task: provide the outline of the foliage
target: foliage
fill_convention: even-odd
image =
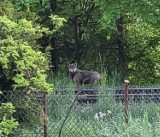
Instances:
[[[159,18],[155,18],[159,16],[159,1],[155,0],[151,2],[147,1],[136,1],[138,2],[124,0],[120,1],[106,1],[100,0],[88,1],[82,0],[84,1],[76,1],[58,2],[56,8],[55,13],[61,16],[63,15],[68,21],[65,26],[64,29],[55,36],[57,38],[54,47],[56,44],[58,51],[58,58],[59,66],[60,73],[66,68],[64,64],[72,61],[76,61],[81,65],[79,66],[85,69],[95,69],[102,72],[107,74],[111,78],[116,71],[122,78],[127,78],[136,84],[143,84],[145,83],[156,84],[159,72],[159,54],[159,28],[158,24]],[[145,75],[151,75],[147,80],[145,77]],[[66,54],[62,54],[65,50]]]
[[[16,111],[13,115],[15,119],[19,122],[20,126],[37,125],[41,125],[42,122],[40,120],[40,114],[42,110],[42,107],[40,103],[37,99],[37,98],[42,94],[38,92],[40,91],[35,92],[25,91],[19,90],[15,90],[17,91],[7,91],[3,92],[2,98],[3,97],[2,101],[4,102],[11,101],[14,106],[16,110]]]
[[[158,132],[159,125],[158,127],[158,122],[153,125],[149,123],[147,114],[146,113],[142,119],[138,118],[135,119],[131,118],[130,119],[128,124],[127,124],[123,122],[119,122],[111,121],[111,123],[107,124],[103,124],[107,126],[101,130],[101,126],[98,132],[99,137],[100,136],[104,136],[108,137],[113,136],[113,137],[120,136],[137,137],[141,136],[142,137],[158,137],[159,135],[159,130]],[[100,125],[102,125],[101,123]]]
[[[1,51],[0,52],[0,63],[2,68],[3,74],[1,74],[1,77],[7,77],[7,79],[10,79],[14,81],[13,85],[14,89],[21,88],[27,88],[31,90],[39,89],[42,90],[47,91],[51,91],[52,87],[53,86],[47,83],[46,82],[46,76],[45,71],[49,69],[47,58],[45,54],[40,51],[39,50],[37,45],[36,44],[36,39],[41,38],[42,34],[48,30],[37,25],[35,27],[31,22],[24,19],[22,19],[17,22],[12,21],[5,16],[1,16],[0,19],[0,27],[2,31],[1,39],[0,44]]]
[[[159,38],[159,7],[160,3],[158,0],[148,1],[149,0],[141,1],[131,1],[123,0],[119,1],[103,0],[85,0],[77,1],[73,0],[63,1],[54,1],[44,0],[40,2],[33,0],[30,1],[24,0],[13,2],[15,10],[23,13],[23,17],[28,16],[33,22],[37,22],[44,26],[48,27],[52,31],[50,35],[46,34],[41,38],[39,42],[43,49],[46,48],[46,43],[50,45],[52,50],[50,54],[52,65],[53,65],[52,70],[56,73],[63,73],[67,63],[74,62],[76,61],[79,65],[85,69],[93,69],[99,71],[108,75],[108,77],[112,77],[115,72],[121,77],[121,81],[126,77],[136,84],[140,84],[149,83],[153,84],[157,83],[157,79],[159,76]],[[55,32],[56,28],[62,25],[65,21],[65,26]],[[146,80],[145,75],[150,75],[150,78]],[[54,17],[51,24],[49,20]],[[60,25],[55,25],[54,23],[58,24]]]
[[[119,85],[123,82],[124,78],[129,80],[135,85],[139,85],[143,86],[148,84],[150,85],[155,84],[159,85],[160,67],[160,43],[159,38],[160,0],[154,0],[151,1],[147,0],[140,1],[130,0],[113,1],[113,0],[61,0],[23,0],[19,1],[11,0],[2,0],[0,3],[1,7],[0,14],[0,89],[15,89],[40,90],[50,92],[53,86],[53,82],[57,86],[75,86],[69,80],[67,73],[67,64],[71,62],[77,62],[79,68],[98,71],[102,74],[102,79],[100,85],[104,87],[108,85],[112,87]],[[149,105],[146,110],[143,106],[140,112],[131,107],[132,111],[131,118],[128,128],[122,121],[123,120],[121,110],[122,104],[116,110],[114,105],[108,106],[113,103],[108,98],[108,102],[101,100],[97,106],[96,112],[92,107],[85,109],[88,110],[85,114],[78,115],[78,112],[73,112],[71,122],[75,120],[83,126],[87,125],[87,129],[90,131],[91,135],[106,136],[141,136],[138,126],[141,128],[145,127],[142,133],[157,136],[158,130],[158,123],[155,119],[154,124],[150,123],[150,114],[156,115],[156,110]],[[50,117],[60,120],[64,117],[65,111],[68,106],[67,101],[73,101],[69,98],[61,98],[63,106],[61,110],[57,110],[61,104],[59,100],[53,100],[51,107],[54,107]],[[22,108],[18,108],[17,115],[25,111],[25,116],[29,114],[29,110],[33,111],[30,121],[36,114],[31,106],[36,106],[32,101],[32,97],[25,96],[28,92],[18,100],[22,100]],[[93,123],[93,114],[95,113],[102,112],[102,108],[107,111],[109,109],[116,114],[121,114],[114,117],[109,117],[112,119],[105,119],[101,122],[97,121],[98,129],[91,125]],[[77,135],[81,136],[79,127],[77,123]],[[60,122],[54,121],[50,125],[54,124],[58,127]],[[66,126],[72,131],[72,127],[69,122]],[[90,113],[92,116],[88,121],[86,119]],[[78,119],[77,115],[85,121]],[[135,129],[136,134],[133,134],[133,129]],[[135,116],[145,116],[140,118]],[[23,132],[29,132],[27,129]],[[89,136],[87,133],[83,136]],[[65,134],[69,135],[66,130]],[[12,104],[16,104],[15,100]],[[52,70],[50,73],[50,66]],[[31,96],[34,94],[28,94]],[[135,108],[139,107],[135,105]]]
[[[128,64],[128,68],[129,72],[131,72],[128,77],[134,82],[138,80],[139,82],[139,84],[145,85],[146,82],[147,81],[142,78],[146,76],[146,75],[150,76],[152,76],[147,78],[148,84],[152,84],[157,82],[158,80],[159,67],[155,67],[159,65],[160,57],[158,53],[159,45],[157,38],[159,34],[159,31],[154,26],[147,23],[144,23],[140,21],[136,21],[136,22],[129,23],[126,25],[126,29],[129,31],[126,33],[127,45],[131,45],[129,49],[127,51],[128,58],[130,62]],[[137,73],[137,72],[141,72],[142,73]],[[136,42],[135,40],[136,38]]]
[[[64,25],[65,22],[66,24],[66,19],[64,18],[62,18],[56,15],[51,15],[49,16],[52,22],[54,27],[52,28],[55,28],[51,31],[54,31],[52,33],[57,31],[58,29]]]
[[[0,136],[6,136],[6,137],[13,132],[12,131],[12,130],[17,128],[19,124],[18,123],[12,116],[15,111],[15,109],[13,105],[11,105],[13,104],[9,102],[7,103],[1,103],[0,110]]]

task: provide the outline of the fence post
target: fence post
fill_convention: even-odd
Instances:
[[[124,116],[125,118],[125,122],[128,123],[128,90],[129,80],[124,80],[125,87],[124,91],[125,97],[124,96],[125,104],[125,112]]]
[[[44,92],[43,95],[43,114],[44,128],[44,137],[48,137],[48,131],[47,133],[48,129],[48,115],[47,102],[47,93]]]

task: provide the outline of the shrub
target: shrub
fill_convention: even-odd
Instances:
[[[15,111],[15,109],[13,105],[11,105],[13,104],[9,102],[7,103],[2,103],[0,107],[0,136],[8,136],[11,132],[12,134],[12,130],[17,128],[19,124],[18,123],[12,116]]]
[[[46,31],[48,30],[37,25],[35,25],[30,21],[25,20],[27,19],[22,19],[17,22],[15,22],[9,19],[5,16],[1,16],[0,19],[0,29],[2,30],[2,34],[0,37],[1,38],[0,45],[0,68],[2,72],[1,76],[4,81],[9,85],[14,89],[21,88],[26,88],[32,90],[38,89],[41,90],[50,92],[52,88],[52,85],[46,82],[46,72],[49,68],[49,63],[46,54],[41,52],[36,41],[38,38],[42,37],[42,33],[48,32]],[[8,87],[3,87],[3,80],[1,84],[1,85],[4,89]]]

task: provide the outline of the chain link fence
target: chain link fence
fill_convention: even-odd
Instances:
[[[68,88],[64,87],[56,88],[54,92],[49,95],[37,92],[31,93],[24,91],[4,91],[0,97],[2,102],[12,102],[16,109],[14,116],[18,121],[20,125],[9,137],[73,137],[102,137],[111,132],[107,130],[111,129],[110,128],[114,129],[113,131],[118,133],[118,127],[116,127],[116,123],[127,123],[132,118],[143,118],[145,113],[147,112],[149,121],[153,122],[159,119],[159,110],[156,108],[159,107],[160,101],[160,88],[128,88],[128,84],[124,88],[103,88],[101,87],[97,89],[84,89],[79,92],[79,91],[74,88]]]
[[[115,102],[115,100],[112,94],[113,90],[111,89],[107,91],[109,93],[104,93],[103,94],[103,90],[93,90],[85,89],[87,90],[82,90],[75,100],[75,94],[79,92],[74,89],[75,88],[70,88],[63,90],[65,91],[64,93],[62,89],[57,89],[57,93],[53,93],[49,98],[49,121],[49,125],[50,129],[48,130],[49,132],[49,137],[53,136],[56,137],[87,137],[98,136],[98,131],[101,125],[101,122],[105,121],[107,117],[107,120],[112,119],[114,112],[116,114],[123,111],[123,105],[121,104],[118,106]],[[113,117],[118,117],[118,115],[116,115]]]
[[[73,88],[59,88],[49,96],[48,104],[49,116],[49,123],[48,136],[51,137],[101,137],[105,136],[103,133],[107,132],[107,128],[113,128],[117,132],[118,128],[115,123],[128,123],[130,118],[144,118],[144,116],[147,112],[149,122],[153,122],[159,119],[159,111],[157,108],[160,102],[160,88],[128,88],[128,87],[124,89],[122,88],[99,88],[98,90],[88,89],[82,89],[75,101],[75,95],[79,92]]]
[[[35,92],[31,93],[27,91],[18,90],[16,91],[3,91],[1,95],[0,96],[0,104],[2,103],[11,102],[15,108],[16,112],[13,115],[17,122],[18,120],[19,125],[17,129],[15,129],[11,135],[8,136],[13,137],[42,137],[43,135],[43,119],[42,115],[43,109],[43,101],[42,94],[38,93],[40,92]]]

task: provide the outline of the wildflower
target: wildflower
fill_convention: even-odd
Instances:
[[[108,109],[107,114],[111,114],[112,112],[109,110]]]
[[[102,118],[105,116],[106,116],[106,114],[101,112],[99,112],[99,117]]]
[[[97,112],[94,116],[95,121],[96,120],[99,120],[99,117]]]
[[[106,114],[102,112],[98,112],[100,113],[96,113],[94,116],[94,119],[98,120],[103,119],[106,115]]]

